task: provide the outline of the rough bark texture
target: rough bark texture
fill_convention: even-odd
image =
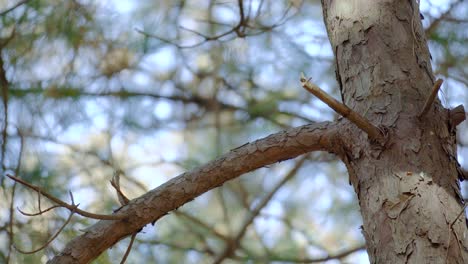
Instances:
[[[341,137],[339,133],[342,129],[342,123],[323,122],[304,126],[277,133],[251,143],[246,144],[233,150],[213,161],[192,171],[184,173],[140,197],[133,200],[117,213],[129,216],[127,221],[100,221],[86,230],[84,234],[69,242],[60,254],[51,259],[48,263],[88,263],[97,257],[104,251],[122,239],[140,230],[146,225],[154,222],[171,211],[176,209],[200,195],[220,185],[245,173],[270,164],[292,158],[311,151],[323,150],[336,153],[336,147],[341,145]]]
[[[355,139],[352,144],[346,144],[343,159],[347,166],[352,184],[358,196],[364,223],[363,230],[371,263],[468,263],[468,245],[466,235],[467,228],[458,181],[459,173],[456,157],[455,128],[450,126],[448,112],[437,99],[428,114],[419,120],[418,115],[431,91],[434,81],[430,63],[430,56],[419,15],[419,5],[413,0],[322,0],[325,23],[336,58],[337,79],[340,84],[344,101],[349,107],[366,117],[374,124],[386,128],[389,140],[382,146],[370,142],[364,133],[351,126],[347,132]]]

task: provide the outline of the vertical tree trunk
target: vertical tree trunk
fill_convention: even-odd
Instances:
[[[341,87],[344,103],[388,132],[388,141],[383,145],[371,142],[358,128],[349,130],[354,142],[344,146],[344,160],[347,166],[352,184],[358,196],[364,224],[363,230],[371,263],[468,263],[468,250],[466,221],[458,181],[458,171],[456,158],[455,128],[449,124],[449,112],[436,100],[427,114],[420,119],[418,116],[434,84],[434,77],[431,69],[430,56],[420,18],[418,3],[414,0],[322,0],[325,23],[336,58],[337,79]]]

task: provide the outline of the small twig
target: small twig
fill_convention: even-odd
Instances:
[[[7,235],[8,233],[9,242],[8,251],[6,259],[6,263],[10,263],[11,254],[13,246],[14,230],[13,231],[14,219],[14,204],[17,184],[15,181],[11,189],[11,199],[9,211],[10,215],[9,216],[8,228]],[[19,174],[21,166],[21,164],[24,148],[24,137],[21,130],[17,127],[17,133],[20,137],[20,145],[17,162],[15,172],[15,174]]]
[[[38,200],[38,210],[41,211],[42,211],[41,206],[41,193],[39,192],[37,192],[38,197],[37,202]],[[17,173],[16,175],[18,175]]]
[[[9,98],[9,82],[6,75],[5,65],[3,57],[0,51],[0,85],[3,107],[3,118],[2,137],[1,153],[0,164],[2,170],[6,172],[5,158],[7,149],[6,149],[8,137],[8,133],[7,129],[9,125],[9,117],[8,113],[9,111],[8,107],[9,103],[8,96]],[[4,40],[0,39],[1,43],[0,44],[0,48],[4,48],[2,47],[10,40]],[[14,31],[11,35],[12,36],[14,35]],[[2,187],[4,187],[3,184],[2,180]]]
[[[47,212],[56,208],[60,208],[62,206],[57,205],[53,205],[55,206],[52,206],[44,210],[40,210],[39,208],[39,212],[35,213],[27,213],[23,211],[19,208],[17,206],[17,210],[22,214],[26,216],[31,216],[29,217],[34,216],[41,215]]]
[[[120,263],[120,264],[124,264],[126,260],[127,259],[130,252],[131,252],[132,246],[136,237],[137,233],[133,233],[135,234],[132,234],[130,242],[124,255]]]
[[[113,177],[110,182],[112,187],[116,190],[118,199],[122,207],[128,204],[130,200],[125,196],[121,190],[120,185],[120,176],[121,172],[122,171],[119,170],[115,171]]]
[[[432,105],[437,94],[443,82],[443,80],[442,79],[438,79],[434,84],[431,93],[427,99],[424,105],[423,109],[419,115],[419,118],[423,117],[429,110]]]
[[[336,254],[328,254],[327,256],[320,258],[289,258],[283,257],[275,258],[271,259],[280,262],[285,262],[306,263],[322,263],[327,262],[331,260],[340,260],[356,252],[366,249],[365,245],[361,245],[345,250]]]
[[[295,165],[281,181],[275,185],[273,189],[255,206],[247,217],[240,229],[237,233],[231,240],[227,241],[227,244],[223,252],[219,255],[216,258],[212,263],[217,264],[224,262],[224,260],[232,255],[240,244],[240,241],[245,234],[248,228],[253,222],[263,208],[271,201],[273,197],[280,189],[283,186],[296,175],[299,170],[305,162],[310,155],[306,155],[299,159]]]
[[[153,34],[151,34],[142,30],[135,28],[138,33],[142,34],[146,37],[150,38],[154,38],[174,46],[180,49],[194,48],[202,45],[208,42],[213,41],[218,41],[222,42],[231,40],[237,37],[242,38],[259,35],[259,34],[273,30],[273,29],[282,25],[287,21],[293,17],[295,13],[289,16],[287,16],[290,10],[293,5],[289,4],[285,11],[279,20],[271,25],[255,27],[249,24],[250,19],[249,14],[245,14],[245,11],[243,7],[243,0],[238,0],[239,12],[239,22],[234,25],[226,25],[230,27],[227,31],[211,36],[207,35],[200,32],[181,26],[177,27],[179,28],[188,31],[202,38],[202,40],[193,44],[185,45],[178,44],[176,40],[172,40]],[[262,3],[260,3],[259,9],[260,11]],[[212,22],[210,23],[220,24],[216,22]],[[247,33],[246,29],[251,29]]]
[[[241,23],[245,20],[244,9],[243,4],[243,0],[238,0],[238,4],[240,16],[240,19]]]
[[[75,212],[76,211],[72,210],[69,216],[65,222],[57,232],[43,245],[37,249],[30,251],[25,251],[20,249],[15,246],[14,247],[17,251],[23,254],[32,254],[42,250],[48,246],[51,242],[57,238],[57,237],[63,230],[68,224],[71,220],[71,219]],[[76,210],[78,206],[79,205],[75,205],[72,194],[70,192],[70,194],[72,201],[72,205]]]
[[[202,228],[204,233],[206,231],[205,236],[207,236],[206,234],[210,234],[208,235],[213,236],[216,238],[224,241],[227,242],[229,241],[229,237],[226,236],[221,233],[208,224],[197,218],[189,214],[179,210],[177,210],[173,213],[178,217],[183,218],[185,219],[192,224]]]
[[[300,80],[303,88],[314,95],[331,108],[338,113],[349,120],[362,130],[367,133],[370,138],[374,140],[381,141],[384,136],[380,129],[372,124],[368,120],[357,113],[345,105],[339,102],[317,86],[311,82],[302,75]]]
[[[71,205],[61,200],[46,192],[39,187],[29,183],[21,179],[8,174],[6,174],[6,176],[15,181],[41,194],[46,197],[50,200],[61,206],[66,208],[71,211],[76,213],[82,216],[94,219],[105,220],[124,220],[128,218],[127,216],[123,215],[108,215],[96,214],[84,211],[75,207],[75,205]]]
[[[459,0],[451,3],[449,7],[447,8],[445,12],[441,13],[438,18],[435,18],[431,23],[425,30],[425,35],[428,36],[432,35],[435,30],[439,27],[442,22],[446,21],[450,21],[451,17],[450,18],[450,13],[454,10],[457,5],[464,2],[463,0]]]
[[[18,7],[28,2],[30,0],[24,0],[22,1],[21,1],[3,11],[0,12],[0,16],[6,15],[8,13],[12,11]]]

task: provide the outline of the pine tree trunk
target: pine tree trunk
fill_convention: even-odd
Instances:
[[[357,128],[348,130],[354,141],[344,146],[344,160],[349,172],[351,182],[358,196],[364,225],[363,230],[371,263],[468,263],[468,245],[466,237],[467,229],[458,179],[459,175],[456,158],[455,128],[449,124],[449,111],[443,108],[437,98],[427,114],[420,118],[418,116],[434,84],[434,76],[431,69],[430,56],[421,22],[418,3],[414,0],[322,0],[325,23],[336,58],[337,79],[340,85],[344,103],[387,132],[388,138],[385,144],[370,142],[365,134]]]

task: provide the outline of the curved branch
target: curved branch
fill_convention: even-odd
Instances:
[[[303,156],[282,180],[274,186],[274,187],[253,209],[248,215],[246,219],[241,227],[237,233],[228,243],[225,247],[224,251],[214,260],[214,264],[218,263],[222,263],[225,259],[229,257],[235,252],[237,247],[240,245],[240,241],[247,231],[248,227],[252,224],[255,219],[260,213],[261,210],[270,202],[273,197],[278,191],[284,185],[291,179],[295,176],[306,160],[308,155]]]
[[[0,12],[0,16],[4,16],[5,15],[22,5],[27,3],[30,0],[22,0],[24,1],[20,1],[12,6]]]
[[[124,238],[137,232],[147,224],[156,222],[160,218],[202,194],[221,185],[226,182],[243,174],[276,162],[287,160],[312,151],[321,151],[336,152],[336,148],[341,140],[340,131],[344,123],[321,122],[283,131],[244,145],[232,150],[215,160],[193,170],[176,177],[162,185],[133,200],[127,205],[121,208],[119,215],[129,216],[127,221],[100,221],[86,229],[85,233],[69,242],[60,254],[51,259],[48,263],[89,263],[104,251]]]
[[[25,181],[17,177],[7,174],[6,175],[7,177],[31,189],[44,196],[61,207],[67,208],[69,211],[74,212],[82,216],[87,217],[92,219],[109,220],[126,220],[127,216],[119,214],[117,215],[110,215],[91,213],[77,208],[79,204],[75,206],[74,204],[69,204],[52,195],[45,191],[41,188]],[[70,194],[72,196],[71,191]]]

